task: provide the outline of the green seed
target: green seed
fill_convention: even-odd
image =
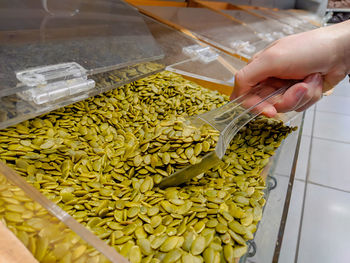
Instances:
[[[244,235],[246,233],[246,229],[237,221],[232,221],[228,224],[230,229],[231,229],[238,234]]]
[[[217,232],[223,234],[227,232],[228,230],[227,226],[224,225],[220,223],[218,225],[217,223],[216,230]]]
[[[149,240],[145,238],[142,238],[137,240],[137,245],[140,247],[142,254],[147,255],[151,255],[152,251],[151,244]]]
[[[203,253],[203,258],[205,263],[210,263],[214,262],[215,252],[215,250],[213,248],[209,247],[205,249]],[[229,261],[227,262],[231,262],[233,261]]]
[[[162,221],[162,217],[158,215],[154,216],[153,216],[150,221],[150,223],[153,228],[157,228],[161,223]]]
[[[197,234],[201,233],[204,228],[205,228],[205,224],[204,221],[200,221],[198,222],[193,226],[194,230]]]
[[[182,246],[183,249],[188,252],[190,251],[192,244],[195,239],[195,234],[192,232],[185,232],[184,238],[184,242]]]
[[[194,255],[198,255],[202,253],[204,251],[206,243],[205,238],[202,236],[198,236],[193,242],[191,246],[191,253]]]
[[[171,263],[176,262],[181,258],[182,254],[182,253],[181,249],[177,248],[176,248],[172,250],[167,253],[163,260],[164,263]]]
[[[164,252],[168,252],[176,247],[177,244],[179,240],[177,236],[172,236],[168,237],[162,245],[161,244],[160,251]]]
[[[137,246],[132,246],[130,249],[129,256],[130,254],[129,259],[130,263],[140,263],[142,258],[141,251],[139,247]]]
[[[181,260],[182,258],[182,263],[195,263],[196,261],[196,257],[191,254],[187,253],[185,254],[183,254]]]
[[[218,220],[214,218],[215,219],[210,219],[206,224],[207,227],[211,228],[215,228],[217,225],[218,224]]]
[[[9,212],[5,212],[5,215],[4,216],[5,220],[16,223],[21,223],[22,221],[21,215],[17,213]]]
[[[235,258],[239,258],[243,256],[247,251],[247,246],[238,246],[240,247],[235,247],[233,250],[233,257]]]
[[[167,235],[162,235],[155,238],[155,239],[151,241],[151,248],[154,249],[158,249],[165,241],[168,238]]]

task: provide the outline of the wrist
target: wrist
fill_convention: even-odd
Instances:
[[[335,49],[336,55],[337,53],[338,58],[336,59],[338,64],[337,66],[342,68],[344,72],[344,76],[345,75],[350,73],[350,20],[349,20],[330,27],[329,26],[330,32],[328,32],[336,48]]]

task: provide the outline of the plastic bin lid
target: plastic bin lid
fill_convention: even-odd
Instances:
[[[118,0],[103,0],[99,1],[91,0],[29,0],[25,1],[15,0],[2,0],[0,4],[0,98],[43,84],[53,79],[60,80],[74,76],[78,77],[80,81],[90,75],[120,68],[142,62],[156,60],[163,57],[163,53],[150,33],[141,15],[132,7]]]

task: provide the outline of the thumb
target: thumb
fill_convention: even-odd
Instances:
[[[315,87],[319,86],[319,83],[322,77],[321,77],[320,73],[314,73],[305,78],[304,81],[296,84],[291,87],[284,93],[281,101],[275,104],[275,107],[278,112],[285,112],[293,110],[297,108],[301,107],[309,102],[313,97],[315,91]]]
[[[276,60],[273,59],[265,52],[258,57],[252,61],[238,72],[235,77],[235,83],[233,92],[231,96],[231,99],[235,98],[249,91],[255,86],[259,83],[269,78],[269,77],[278,76],[280,68],[277,64]]]

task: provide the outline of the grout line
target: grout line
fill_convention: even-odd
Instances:
[[[276,176],[280,176],[289,178],[291,176],[287,175],[278,173],[273,174]],[[296,181],[305,182],[305,179],[297,178],[295,178]],[[326,185],[318,184],[321,186],[327,187]],[[318,183],[311,182],[310,183],[316,184]],[[350,189],[348,192],[350,193]],[[336,188],[334,188],[333,186],[334,189],[338,189]],[[331,188],[333,188],[332,187],[328,187]],[[345,191],[347,190],[342,190]],[[340,188],[339,190],[341,190]]]
[[[305,179],[295,178],[296,181],[305,182],[307,181]]]
[[[277,176],[288,177],[288,178],[291,176],[287,175],[278,173],[273,174]]]
[[[276,173],[273,175],[277,176],[286,177],[284,178],[288,178],[291,176],[283,174]],[[296,178],[293,180],[301,182],[306,182],[305,179]],[[320,187],[321,186],[327,187],[328,186],[322,185],[320,183]],[[310,182],[310,183],[317,184],[317,183]],[[337,188],[333,188],[336,190],[338,190]],[[350,193],[350,191],[345,191],[348,192]],[[344,191],[346,190],[341,190],[343,191]],[[329,188],[331,188],[330,186]],[[339,189],[340,190],[342,189]]]
[[[335,112],[323,110],[317,110],[317,112],[323,113],[327,113],[340,115],[349,117],[350,115],[350,113],[345,113]]]
[[[309,181],[308,183],[318,186],[325,188],[327,188],[338,191],[344,192],[346,193],[350,193],[350,190],[347,190],[331,186],[325,185],[320,183],[312,182],[314,181]]]
[[[338,112],[334,112],[322,110],[315,110],[317,111],[315,112],[326,113],[334,115],[338,115],[345,116],[349,117],[350,114],[342,113]]]
[[[294,262],[297,263],[299,254],[300,245],[302,229],[304,215],[306,199],[307,190],[308,182],[310,171],[311,156],[312,148],[313,136],[315,127],[316,111],[317,104],[315,105],[312,125],[311,134],[311,139],[309,149],[309,153],[307,166],[306,177],[306,182],[304,186],[303,200],[302,204],[300,221],[299,226],[298,232],[297,243],[295,254]]]
[[[276,173],[273,174],[276,176],[288,177],[289,179],[290,175],[288,175],[276,172]],[[294,179],[300,181],[306,181],[304,179],[296,178]]]
[[[350,142],[333,139],[320,137],[316,136],[312,136],[312,138],[323,140],[328,141],[340,143],[345,144],[350,144]]]

